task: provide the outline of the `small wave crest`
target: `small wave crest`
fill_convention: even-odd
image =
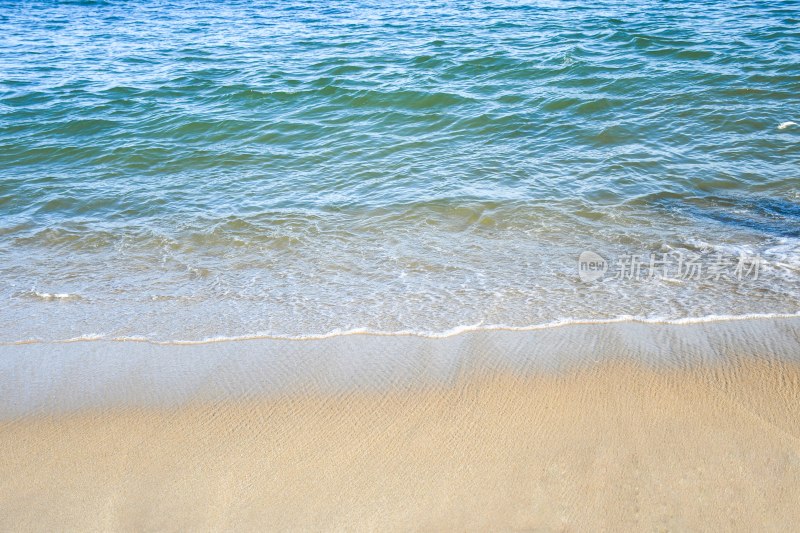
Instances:
[[[32,290],[21,293],[21,296],[33,299],[36,299],[46,301],[60,301],[79,300],[83,298],[79,294],[69,293],[57,293],[43,292],[32,289]]]
[[[36,344],[61,344],[98,341],[117,342],[135,342],[156,345],[201,345],[218,343],[263,340],[288,341],[310,341],[349,336],[398,337],[415,337],[433,339],[449,338],[469,333],[492,331],[524,332],[575,326],[619,324],[657,324],[674,326],[709,323],[754,320],[785,319],[800,318],[800,311],[793,313],[756,313],[737,315],[723,315],[723,314],[675,318],[622,315],[614,317],[597,319],[587,319],[567,318],[543,323],[520,326],[501,324],[483,324],[461,325],[440,331],[410,330],[385,331],[367,328],[335,329],[328,332],[297,335],[288,335],[269,333],[259,333],[231,336],[216,336],[199,339],[183,339],[161,340],[144,336],[111,336],[100,333],[93,333],[65,339],[49,340],[34,338],[16,341],[0,342],[0,346]]]

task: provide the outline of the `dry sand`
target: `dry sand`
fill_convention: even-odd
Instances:
[[[797,363],[744,358],[731,365],[711,364],[689,368],[660,368],[628,362],[587,363],[563,372],[524,376],[502,371],[464,378],[442,387],[330,394],[292,394],[281,398],[199,403],[170,408],[91,409],[55,416],[28,416],[0,423],[0,530],[477,530],[740,530],[796,530],[800,521],[800,367]]]

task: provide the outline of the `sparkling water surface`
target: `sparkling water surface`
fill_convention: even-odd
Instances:
[[[69,339],[84,336],[187,340],[255,335],[300,336],[350,330],[440,332],[471,325],[531,326],[555,321],[631,317],[674,320],[712,316],[800,312],[800,125],[800,39],[800,2],[434,1],[230,2],[136,0],[132,1],[0,2],[0,341]],[[650,253],[737,259],[741,255],[762,259],[758,277],[614,279],[614,258]],[[576,258],[587,249],[609,259],[609,274],[593,283],[580,280]]]

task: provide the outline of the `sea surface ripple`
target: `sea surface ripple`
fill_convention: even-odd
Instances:
[[[570,320],[612,320],[622,317],[677,321],[715,315],[796,314],[800,303],[800,1],[733,2],[511,1],[299,1],[0,1],[0,342],[91,337],[189,341],[220,337],[324,335],[335,331],[440,332],[482,324],[521,327]],[[578,278],[577,257],[587,249],[610,260],[632,254],[673,254],[711,259],[757,257],[763,260],[758,278],[616,279],[611,274],[590,284]]]

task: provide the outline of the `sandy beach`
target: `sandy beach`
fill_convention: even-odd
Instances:
[[[257,394],[226,400],[222,397],[171,405],[91,407],[60,414],[34,413],[5,420],[0,428],[0,528],[8,530],[472,530],[790,530],[800,522],[800,364],[792,360],[745,353],[734,345],[715,361],[679,366],[615,357],[580,362],[561,370],[527,372],[483,364],[444,383],[366,390],[362,387],[334,392],[302,387],[276,396]],[[774,349],[781,339],[790,354],[792,327],[779,325],[786,338],[753,340],[750,323],[715,326],[703,341],[710,352],[736,339],[734,332]],[[662,347],[671,348],[670,339],[699,339],[696,327],[647,326],[661,332]],[[605,336],[618,339],[621,328]]]

